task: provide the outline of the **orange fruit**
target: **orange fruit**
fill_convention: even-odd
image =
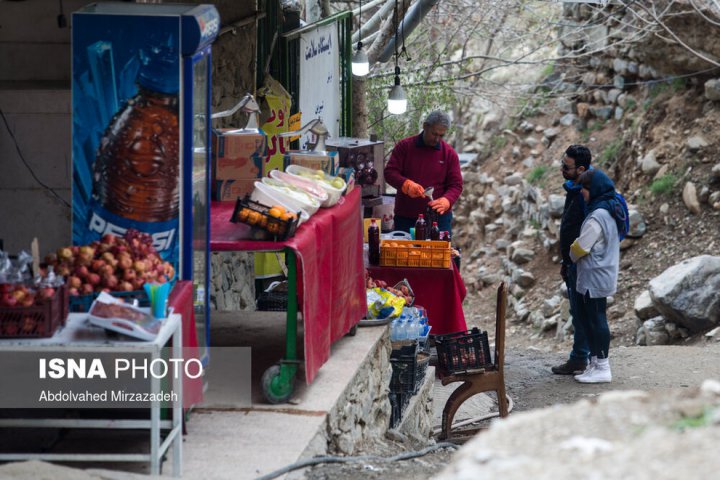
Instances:
[[[279,211],[281,215],[287,211],[286,208],[281,205],[274,205],[270,208],[273,209],[275,209]]]
[[[242,222],[246,222],[248,218],[250,211],[248,208],[242,208],[238,213],[238,220]]]
[[[260,221],[261,214],[259,212],[253,211],[251,210],[248,215],[248,217],[247,221],[250,225],[254,225],[258,223],[258,221]]]
[[[284,221],[293,220],[297,218],[297,215],[292,212],[284,212],[280,217],[281,220],[286,220]]]
[[[281,218],[282,216],[285,212],[281,210],[277,207],[272,207],[268,212],[269,215],[276,218]]]

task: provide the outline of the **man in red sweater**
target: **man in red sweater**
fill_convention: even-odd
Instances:
[[[394,213],[395,229],[408,232],[414,226],[419,214],[424,214],[429,205],[438,215],[438,226],[440,231],[451,231],[452,207],[461,194],[463,187],[458,155],[443,139],[450,126],[449,116],[443,111],[432,111],[423,123],[423,130],[419,135],[406,138],[396,144],[384,172],[387,183],[397,189]],[[429,201],[423,194],[427,187],[434,187],[433,200]]]

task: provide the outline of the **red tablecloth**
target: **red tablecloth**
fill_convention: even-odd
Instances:
[[[367,312],[364,276],[362,240],[362,222],[360,202],[360,189],[354,189],[334,207],[320,210],[298,229],[295,236],[283,242],[237,240],[239,226],[229,221],[234,208],[234,202],[213,202],[211,206],[211,251],[278,251],[288,247],[297,253],[298,295],[304,322],[304,355],[306,382],[311,383],[320,368],[329,357],[331,344],[345,335]]]
[[[467,330],[462,304],[466,294],[466,288],[458,270],[453,261],[453,269],[390,267],[368,267],[370,276],[375,279],[385,280],[390,286],[406,278],[415,294],[416,303],[427,309],[429,323],[432,327],[431,334],[438,335]]]
[[[183,358],[186,360],[192,358],[200,360],[200,355],[194,314],[193,287],[191,281],[177,281],[170,294],[168,301],[168,306],[173,308],[175,313],[182,315],[182,334]],[[202,377],[192,378],[185,376],[183,380],[183,408],[188,409],[194,405],[201,404],[203,397],[203,390]]]

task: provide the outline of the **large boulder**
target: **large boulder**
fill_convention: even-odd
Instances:
[[[669,268],[649,282],[649,288],[651,297],[656,308],[664,318],[687,328],[690,332],[694,333],[712,328],[720,323],[720,256],[703,255],[691,258]]]

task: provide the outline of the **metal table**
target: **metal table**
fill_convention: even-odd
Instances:
[[[48,428],[123,429],[127,430],[150,429],[150,452],[138,454],[104,453],[0,453],[0,461],[20,460],[75,461],[110,461],[149,462],[153,476],[160,473],[161,459],[172,444],[173,448],[173,476],[181,477],[182,452],[182,378],[172,378],[173,391],[177,393],[177,401],[173,404],[171,420],[161,420],[160,402],[153,402],[150,411],[150,419],[96,419],[22,418],[0,419],[0,428]],[[65,326],[52,337],[40,339],[0,339],[0,352],[39,352],[43,354],[57,352],[149,354],[153,360],[161,358],[161,349],[172,341],[172,357],[182,359],[182,339],[181,316],[173,313],[165,321],[154,341],[143,341],[124,336],[109,336],[104,329],[89,325],[86,313],[75,313],[69,315]],[[152,392],[161,392],[160,379],[153,377],[151,381]],[[165,438],[161,440],[161,429],[169,430]]]

